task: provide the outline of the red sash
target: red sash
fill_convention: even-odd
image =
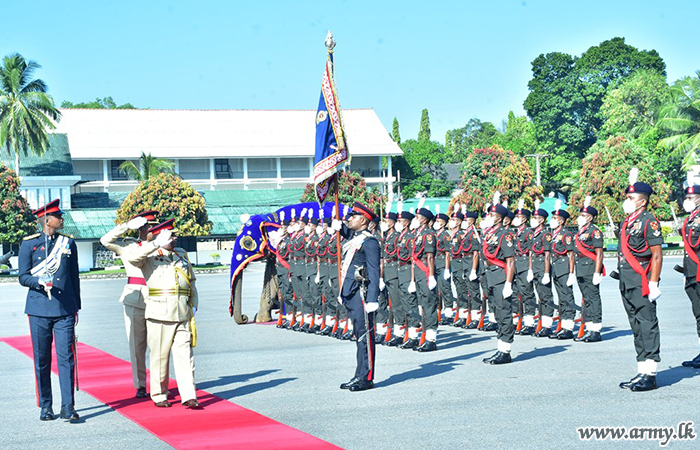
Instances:
[[[639,261],[633,256],[627,240],[627,226],[629,217],[624,221],[620,231],[620,248],[626,260],[634,271],[641,276],[642,286],[642,296],[649,296],[649,282],[647,277],[647,273],[651,267],[651,261],[645,270]]]
[[[290,266],[288,262],[284,259],[280,255],[277,250],[272,248],[272,246],[268,246],[268,247],[276,256],[277,261],[284,267],[288,270],[290,270]],[[288,244],[287,249],[288,249],[287,254],[289,253],[289,246]]]
[[[494,253],[490,253],[488,250],[488,240],[491,238],[488,236],[485,237],[482,245],[484,254],[488,262],[497,266],[505,270],[506,268],[506,262],[499,260],[496,256],[501,246],[503,238],[505,235],[505,233],[501,235],[499,240],[498,245]]]
[[[577,233],[575,237],[576,248],[581,254],[590,259],[595,263],[596,261],[596,257],[595,253],[588,250],[583,243],[579,240],[579,234]],[[604,265],[602,265],[602,275],[606,277],[606,271]]]
[[[686,228],[688,222],[694,218],[698,214],[695,211],[691,216],[684,221],[682,229],[682,237],[686,251],[690,258],[697,266],[696,279],[700,280],[700,259],[694,250],[689,235],[687,238]],[[700,240],[699,242],[696,244],[700,244]]]
[[[427,275],[425,276],[429,276],[429,271],[428,267],[424,264],[422,262],[416,255],[415,241],[414,240],[414,245],[412,245],[412,259],[414,264],[422,271]],[[425,246],[425,242],[423,241],[421,249],[421,253]]]

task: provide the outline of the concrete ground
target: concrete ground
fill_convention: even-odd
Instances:
[[[658,376],[659,390],[639,394],[617,388],[637,372],[632,336],[614,279],[603,280],[604,326],[602,343],[588,344],[517,336],[513,347],[514,364],[490,367],[480,361],[496,349],[495,333],[440,328],[437,352],[426,354],[378,346],[376,389],[356,394],[337,388],[354,373],[355,343],[280,330],[268,325],[238,325],[228,316],[228,276],[224,274],[199,276],[198,346],[195,351],[198,387],[244,407],[348,449],[502,448],[506,449],[637,448],[640,442],[580,441],[575,428],[583,426],[676,426],[679,422],[698,420],[699,370],[680,367],[680,363],[700,352],[689,300],[683,291],[682,276],[671,269],[681,258],[665,258],[658,312],[660,321],[662,350]],[[79,391],[75,406],[85,421],[76,425],[38,421],[31,360],[5,344],[0,344],[0,422],[3,430],[0,449],[87,449],[120,448],[158,449],[170,447],[107,406]],[[83,280],[83,306],[77,331],[80,341],[124,359],[128,359],[121,306],[117,301],[125,280]],[[28,335],[27,320],[23,312],[26,289],[16,284],[0,286],[1,336]],[[244,313],[254,316],[262,283],[262,266],[254,264],[246,271]],[[672,441],[667,448],[698,448],[700,439],[690,442]],[[656,448],[656,441],[645,441],[642,448]],[[58,380],[54,375],[54,395],[58,396]],[[607,267],[613,268],[616,262],[608,260]]]

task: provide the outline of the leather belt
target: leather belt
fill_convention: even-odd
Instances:
[[[314,262],[314,257],[306,257],[305,260],[306,263],[309,263]]]
[[[410,266],[412,262],[408,261],[399,260],[398,263],[399,263],[399,267],[408,266]]]
[[[385,258],[385,264],[389,264],[394,263],[398,261],[396,258]]]
[[[451,257],[452,260],[460,260],[464,257],[460,256],[454,256],[454,253]]]
[[[127,284],[129,284],[145,286],[147,285],[145,279],[140,277],[128,277],[127,282]]]
[[[170,295],[174,295],[181,296],[179,295],[187,296],[191,296],[191,288],[185,288],[177,287],[175,288],[167,289],[163,289],[153,288],[149,289],[149,296],[154,297]]]
[[[652,256],[635,256],[635,259],[640,262],[649,262],[652,258]]]

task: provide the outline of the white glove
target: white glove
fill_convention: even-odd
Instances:
[[[602,281],[602,274],[600,273],[595,273],[593,274],[592,283],[594,285],[599,285]]]
[[[573,286],[576,280],[575,274],[574,273],[570,273],[568,276],[566,284],[568,286]]]
[[[450,271],[449,270],[445,270],[443,276],[444,280],[449,280],[451,277]]]
[[[477,278],[478,277],[476,272],[475,270],[471,270],[469,277],[470,282],[471,281],[475,281]]]
[[[377,311],[379,306],[377,302],[366,302],[364,306],[365,310],[367,313],[371,313],[375,311]]]
[[[317,274],[314,281],[315,281],[315,284],[319,284],[320,282],[320,275],[318,272]]]
[[[153,242],[156,247],[164,247],[168,245],[171,241],[172,236],[172,232],[171,231],[166,229],[166,230],[161,231],[156,237]]]
[[[127,225],[128,229],[133,230],[139,229],[147,223],[147,220],[143,217],[137,217],[128,221],[126,225]]]
[[[384,280],[380,278],[379,283],[379,289],[380,291],[384,290],[386,285],[385,284]]]
[[[434,276],[430,276],[428,279],[428,286],[430,290],[433,290],[438,285]]]
[[[549,273],[545,273],[541,281],[542,284],[544,285],[548,285],[551,281]]]
[[[408,289],[407,289],[409,293],[415,293],[416,291],[416,285],[414,281],[411,281],[409,284]]]
[[[340,295],[338,298],[338,303],[342,305],[343,303],[342,297]]]
[[[647,284],[649,284],[649,295],[648,297],[650,301],[655,301],[661,297],[661,292],[658,286],[658,282],[651,282],[651,281]]]
[[[458,298],[458,292],[456,286],[454,282],[454,280],[453,279],[451,283],[451,287],[452,293],[454,298]]]
[[[507,282],[507,280],[504,284],[503,291],[503,297],[506,298],[510,297],[513,293],[512,286],[512,282]]]
[[[534,279],[534,275],[533,270],[528,270],[526,278],[527,282],[532,282]]]
[[[331,224],[331,228],[336,231],[340,231],[342,228],[342,223],[340,220],[334,219]]]

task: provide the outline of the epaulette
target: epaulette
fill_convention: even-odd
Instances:
[[[63,233],[58,232],[57,234],[63,236],[73,239],[74,237],[75,236]]]
[[[42,233],[37,233],[33,234],[22,239],[25,240],[29,240],[34,239],[42,235],[40,234]]]

